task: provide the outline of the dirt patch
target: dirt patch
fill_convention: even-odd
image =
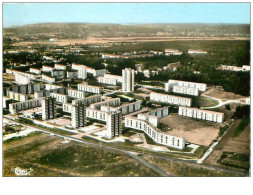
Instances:
[[[175,136],[182,137],[184,137],[188,142],[196,144],[201,145],[207,146],[211,144],[214,139],[218,136],[220,124],[218,124],[211,122],[198,120],[180,116],[176,115],[170,115],[167,117],[163,118],[160,122],[167,125],[169,129],[168,134]]]
[[[110,38],[98,38],[78,39],[59,39],[58,41],[54,42],[47,41],[27,42],[19,42],[12,45],[17,46],[32,44],[36,44],[34,43],[41,44],[53,44],[61,46],[67,45],[84,44],[105,44],[111,42],[145,42],[170,41],[181,41],[200,40],[249,40],[249,38],[243,38],[237,37],[233,38],[223,37],[114,37]]]
[[[211,87],[203,94],[206,95],[217,98],[224,100],[231,100],[245,98],[247,97],[241,95],[230,92],[226,92],[221,86],[215,86]]]
[[[245,153],[247,153],[246,154],[250,152],[250,123],[243,132],[236,138],[232,138],[233,133],[236,129],[240,123],[242,121],[239,119],[237,120],[235,120],[234,123],[227,133],[222,139],[219,143],[215,148],[214,152],[205,160],[206,163],[213,164],[217,164],[217,162],[224,151],[228,152]]]

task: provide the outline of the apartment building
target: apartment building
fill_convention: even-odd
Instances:
[[[19,74],[15,74],[15,83],[16,83],[20,85],[26,84],[30,84],[30,78],[27,77],[23,75]]]
[[[186,81],[174,80],[169,80],[168,83],[165,84],[165,91],[169,91],[174,88],[173,87],[173,86],[177,86],[191,88],[195,88],[202,92],[206,91],[207,87],[208,86],[204,83],[190,82]]]
[[[56,102],[64,104],[65,103],[67,103],[68,97],[67,95],[56,93],[50,93],[50,97],[53,97],[56,101]]]
[[[32,109],[30,108],[40,107],[41,105],[41,100],[43,99],[31,99],[33,100],[22,101],[24,102],[10,103],[9,106],[9,110],[11,114],[15,114],[23,110]]]
[[[207,110],[204,110],[196,108],[190,108],[182,106],[180,106],[178,111],[178,115],[194,118],[201,119],[201,120],[205,120],[220,123],[222,123],[224,119],[224,113],[211,111]]]
[[[185,87],[177,86],[173,86],[173,91],[172,89],[173,93],[188,94],[186,95],[198,96],[199,94],[199,90],[197,88]]]
[[[47,83],[51,83],[55,82],[55,78],[53,77],[48,76],[44,74],[42,74],[42,81],[49,82]]]
[[[111,78],[102,77],[98,77],[98,82],[101,83],[111,85],[117,85],[117,79]]]
[[[86,84],[78,84],[78,89],[79,91],[83,91],[87,92],[100,94],[102,91],[102,87],[99,87]]]
[[[36,68],[31,68],[30,67],[29,72],[32,73],[40,75],[41,74],[41,70]]]
[[[86,124],[86,108],[84,104],[80,102],[79,102],[74,105],[72,105],[71,112],[71,121],[72,127],[77,128],[84,127]]]
[[[46,120],[56,118],[56,113],[57,115],[56,108],[56,102],[55,98],[51,97],[46,97],[41,100],[42,110],[42,120]]]
[[[80,98],[85,98],[85,92],[84,91],[80,91],[72,89],[68,89],[68,95],[69,97]]]
[[[16,92],[11,91],[7,91],[7,97],[14,100],[19,101],[24,101],[28,100],[28,95],[26,94],[24,94]]]
[[[130,68],[126,68],[122,70],[122,92],[133,92],[134,90],[135,79],[135,75],[134,70],[133,70]]]
[[[182,106],[186,106],[190,107],[192,104],[192,100],[191,98],[175,96],[173,95],[162,94],[162,93],[151,92],[150,95],[150,100],[153,101],[166,103],[174,105]]]
[[[107,124],[106,122],[107,130],[107,135],[110,139],[111,138],[118,136],[122,134],[122,115],[121,113],[116,111],[117,112],[108,113],[107,116]]]

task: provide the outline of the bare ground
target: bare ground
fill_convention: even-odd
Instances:
[[[111,42],[148,42],[167,41],[181,41],[200,40],[249,40],[249,38],[237,37],[188,37],[122,37],[102,38],[91,38],[93,37],[86,39],[61,39],[56,42],[43,41],[33,42],[20,42],[13,44],[17,46],[21,45],[25,45],[37,43],[42,44],[55,44],[61,46],[67,45],[82,44],[105,44]]]
[[[211,144],[214,139],[218,136],[220,124],[215,123],[211,122],[198,120],[190,118],[180,116],[176,115],[168,115],[170,116],[164,118],[159,121],[163,124],[169,125],[167,126],[171,129],[169,129],[168,134],[175,136],[182,137],[184,137],[188,142],[196,144],[201,145],[207,146]]]
[[[210,87],[204,94],[209,96],[223,100],[231,100],[245,98],[247,97],[241,95],[230,92],[226,92],[221,86],[213,86],[215,87]]]
[[[221,154],[225,151],[228,152],[245,153],[249,153],[250,151],[250,123],[246,128],[239,136],[240,137],[232,138],[233,133],[236,129],[239,124],[240,124],[241,120],[236,120],[232,126],[229,130],[227,134],[226,134],[215,148],[215,149],[211,155],[205,160],[206,163],[213,164],[217,164],[217,162],[220,158]]]

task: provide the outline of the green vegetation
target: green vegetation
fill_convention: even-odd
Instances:
[[[243,106],[238,106],[236,107],[236,111],[233,116],[233,118],[250,118],[250,105],[241,105]]]
[[[143,157],[147,160],[155,165],[160,167],[168,173],[173,176],[184,177],[224,177],[241,176],[240,174],[232,173],[226,171],[221,170],[217,170],[214,168],[209,167],[200,165],[201,164],[195,164],[186,162],[160,159],[153,158],[147,157]]]
[[[9,114],[9,109],[3,109],[3,115],[5,115]]]
[[[219,136],[222,136],[228,128],[229,126],[230,125],[226,125],[224,126],[219,128]]]
[[[239,125],[233,133],[232,137],[234,138],[237,137],[243,132],[250,122],[250,119],[246,118],[242,119],[241,123]]]
[[[249,171],[250,165],[250,154],[237,153],[231,152],[223,152],[218,162],[219,163],[226,166],[231,167],[242,169]]]

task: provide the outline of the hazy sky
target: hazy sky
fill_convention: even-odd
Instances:
[[[122,24],[137,23],[245,23],[250,24],[250,3],[3,3],[3,26],[6,27],[17,25],[52,22],[65,22],[98,23],[118,23]]]

